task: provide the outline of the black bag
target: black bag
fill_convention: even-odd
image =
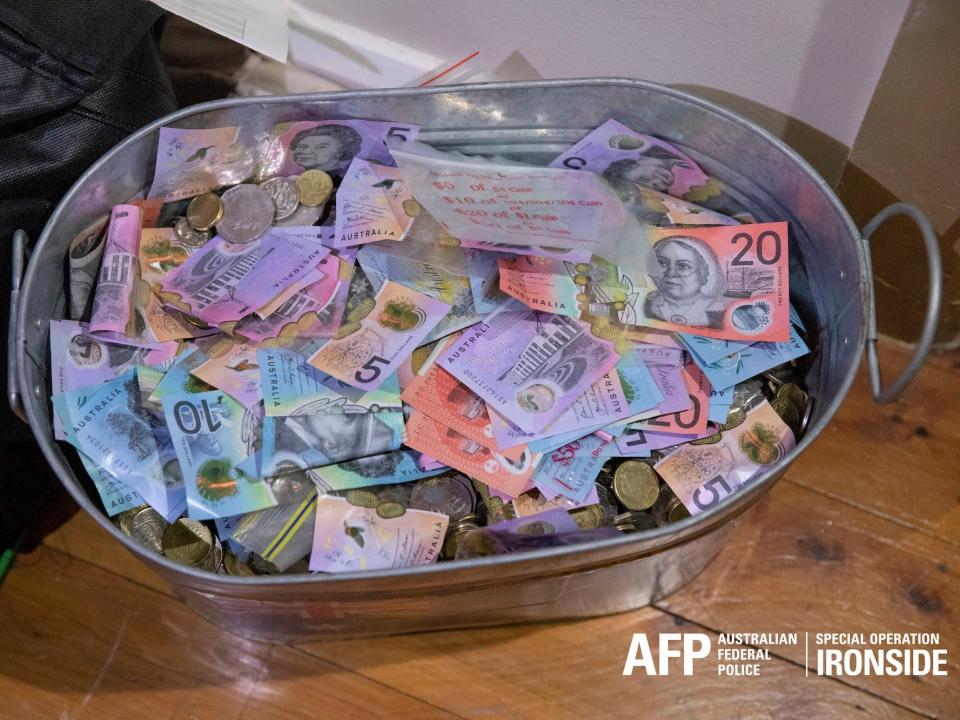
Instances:
[[[157,48],[164,10],[144,0],[0,0],[0,295],[3,305],[2,320],[5,334],[9,312],[12,233],[22,227],[35,240],[54,207],[76,179],[100,156],[141,126],[176,109],[177,104]],[[36,472],[45,465],[28,429],[3,403],[2,457],[5,468],[4,500],[0,505],[0,539],[6,539],[44,510],[44,496],[52,494],[58,484],[51,471]],[[6,383],[6,343],[3,344],[3,378]]]

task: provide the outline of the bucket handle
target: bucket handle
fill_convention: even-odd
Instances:
[[[866,347],[873,397],[876,403],[885,404],[897,398],[919,371],[930,351],[935,335],[942,303],[942,264],[937,235],[925,214],[912,204],[898,202],[887,206],[876,214],[862,230],[862,236],[867,247],[869,259],[869,243],[873,234],[889,218],[899,215],[910,217],[917,225],[926,250],[929,279],[929,290],[926,314],[920,339],[906,369],[887,388],[883,387],[877,349],[878,342],[875,297],[872,269],[872,259],[868,260],[871,266],[869,291],[870,295]]]
[[[8,401],[11,411],[23,421],[27,422],[26,416],[19,388],[16,333],[20,290],[29,254],[28,243],[28,237],[25,231],[19,229],[14,232],[12,240],[12,275],[9,308],[7,354],[7,379]]]

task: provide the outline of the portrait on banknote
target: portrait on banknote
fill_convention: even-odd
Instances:
[[[344,470],[354,473],[365,478],[377,478],[391,476],[399,466],[404,456],[399,453],[385,453],[366,457],[361,457],[341,463],[340,467]]]
[[[719,261],[714,251],[701,239],[679,235],[661,240],[654,246],[660,272],[652,277],[657,288],[648,293],[645,300],[645,313],[648,317],[685,326],[721,328],[723,324],[724,303],[719,299],[724,295],[725,285]]]
[[[602,175],[615,189],[626,195],[631,196],[640,192],[636,187],[650,188],[662,192],[668,192],[675,180],[673,167],[690,168],[689,164],[682,158],[672,154],[660,147],[651,144],[636,157],[622,158],[611,162],[603,171]],[[627,136],[613,136],[611,143],[618,138]]]
[[[306,170],[314,169],[338,173],[361,151],[361,136],[356,130],[345,125],[329,124],[300,130],[292,139],[289,146],[293,162]]]
[[[367,412],[361,407],[359,411],[289,416],[276,418],[274,454],[278,461],[286,457],[301,457],[308,448],[319,449],[331,463],[384,452],[394,448],[395,432],[377,417],[376,413]]]

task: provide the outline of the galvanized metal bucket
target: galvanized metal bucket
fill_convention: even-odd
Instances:
[[[826,182],[796,153],[753,123],[712,103],[653,83],[624,79],[584,79],[234,99],[194,106],[165,117],[135,133],[95,163],[64,196],[33,249],[20,287],[26,237],[18,233],[13,302],[16,326],[10,337],[10,402],[23,410],[52,468],[81,507],[138,558],[165,578],[188,605],[217,625],[244,636],[273,641],[290,641],[589,616],[624,611],[647,604],[675,591],[701,571],[717,553],[735,518],[765,493],[823,429],[841,403],[858,368],[865,344],[870,353],[876,397],[883,402],[901,390],[921,365],[931,343],[940,305],[940,267],[935,236],[924,218],[912,207],[891,206],[861,233]],[[794,451],[744,489],[705,513],[655,530],[587,544],[415,568],[320,576],[235,577],[214,575],[174,564],[124,537],[86,493],[51,432],[48,321],[65,316],[64,265],[69,241],[79,230],[146,187],[151,178],[160,126],[199,128],[236,125],[251,133],[279,122],[312,118],[367,118],[418,123],[424,128],[419,138],[438,147],[544,164],[609,117],[674,143],[743,198],[759,219],[790,221],[792,298],[808,326],[817,353],[805,379],[816,402],[809,428]],[[876,359],[872,285],[867,238],[884,216],[902,211],[916,218],[926,245],[931,274],[931,293],[927,323],[913,363],[888,392],[881,389]]]

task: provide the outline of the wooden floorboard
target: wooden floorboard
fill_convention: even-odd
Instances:
[[[848,396],[831,423],[787,472],[792,481],[829,494],[927,532],[960,546],[960,366],[955,355],[940,355],[930,361],[897,401],[881,406],[874,404],[869,389],[869,377],[864,364]],[[909,351],[891,343],[882,343],[880,354],[888,383],[905,364]]]
[[[863,373],[835,419],[779,484],[741,519],[715,562],[687,587],[653,608],[591,620],[309,644],[295,648],[250,643],[212,627],[174,599],[169,587],[81,512],[46,538],[43,548],[19,558],[0,590],[0,607],[7,622],[0,639],[0,688],[9,700],[0,717],[127,717],[147,714],[178,718],[345,717],[592,717],[725,718],[729,717],[828,718],[957,717],[960,640],[960,524],[958,366],[953,356],[940,356],[917,379],[898,404],[875,408]],[[621,676],[632,632],[660,633],[687,631],[939,631],[951,657],[947,679],[805,678],[801,650],[780,646],[757,678],[724,679],[707,662],[695,678]],[[889,345],[883,349],[887,368],[905,362],[906,352]]]
[[[706,626],[724,631],[779,632],[810,632],[937,632],[950,651],[948,676],[914,678],[863,676],[846,679],[850,683],[933,717],[949,717],[960,707],[957,618],[960,613],[960,551],[954,546],[911,528],[900,526],[789,482],[783,482],[733,531],[721,555],[694,582],[659,603],[659,607]],[[800,664],[804,663],[804,645],[770,649]]]
[[[5,621],[0,640],[0,693],[5,698],[6,710],[0,710],[0,717],[77,718],[148,717],[181,718],[452,717],[441,709],[298,650],[247,641],[215,629],[173,598],[48,548],[42,548],[20,560],[0,591],[0,610]]]

